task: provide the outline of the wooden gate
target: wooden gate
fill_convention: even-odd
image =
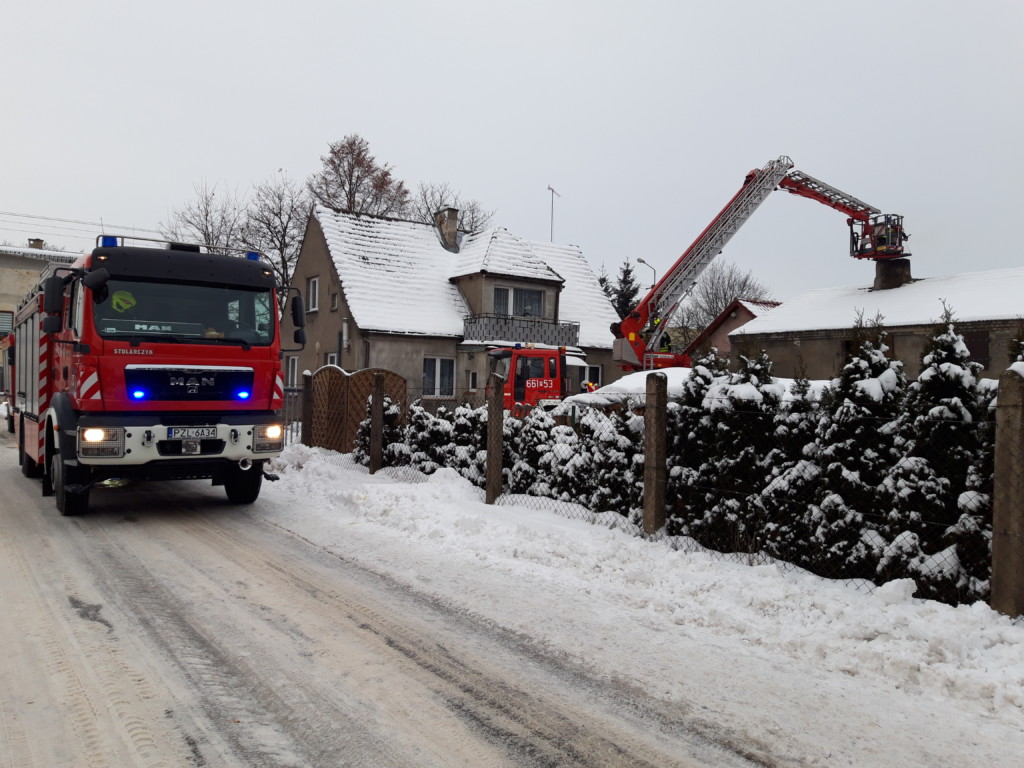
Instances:
[[[335,366],[326,366],[313,373],[311,382],[312,410],[310,445],[347,453],[352,451],[359,424],[367,417],[367,405],[373,390],[375,376],[381,373],[384,393],[405,410],[407,393],[405,379],[396,373],[383,369],[364,369],[351,374]]]

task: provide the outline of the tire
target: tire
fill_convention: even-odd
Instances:
[[[71,516],[83,514],[88,510],[89,500],[89,489],[73,493],[66,490],[66,484],[79,473],[68,470],[79,469],[66,466],[59,452],[52,454],[50,465],[53,493],[58,511],[64,516]]]
[[[250,504],[256,501],[259,495],[263,479],[262,462],[256,462],[247,470],[242,470],[235,465],[230,468],[224,480],[224,487],[228,500],[235,504]]]
[[[19,455],[22,474],[26,477],[31,478],[37,478],[41,476],[41,467],[29,455],[24,449],[22,445],[19,445]]]

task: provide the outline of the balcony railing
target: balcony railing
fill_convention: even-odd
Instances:
[[[464,321],[464,336],[465,340],[515,342],[547,344],[553,346],[579,346],[579,322],[559,322],[534,318],[489,314],[471,316]]]

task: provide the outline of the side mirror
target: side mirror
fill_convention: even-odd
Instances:
[[[55,275],[46,278],[43,282],[44,299],[43,308],[45,313],[49,315],[60,315],[63,311],[64,285],[64,279]]]
[[[294,343],[298,344],[304,347],[306,343],[306,333],[304,328],[297,328],[294,333]]]
[[[296,294],[291,301],[291,313],[293,325],[298,329],[305,328],[305,317],[304,301],[301,295]]]
[[[82,279],[82,284],[91,290],[95,290],[103,286],[109,281],[110,277],[109,271],[105,268],[99,268],[86,273]]]
[[[61,314],[46,315],[42,320],[42,329],[44,334],[54,334],[62,331],[63,325]]]

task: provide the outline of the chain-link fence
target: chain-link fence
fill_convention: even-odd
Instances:
[[[303,402],[303,388],[287,387],[284,391],[284,405],[281,414],[285,430],[285,443],[289,444],[301,442],[302,436]]]

